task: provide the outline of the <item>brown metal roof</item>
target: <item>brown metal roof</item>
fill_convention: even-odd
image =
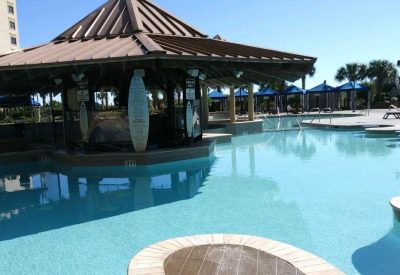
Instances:
[[[160,56],[171,57],[194,57],[208,59],[216,59],[221,58],[235,60],[239,59],[242,60],[246,59],[263,61],[267,63],[297,62],[314,62],[316,58],[249,46],[206,38],[200,38],[157,35],[148,35],[141,33],[132,35],[95,39],[76,40],[53,42],[45,45],[4,56],[0,58],[0,68],[11,66],[19,66],[40,67],[46,64],[77,63],[83,63],[96,60],[110,60],[116,58],[125,58],[129,59],[140,58],[151,54]]]
[[[278,78],[293,81],[298,79],[310,71],[317,58],[228,42],[220,39],[211,39],[146,0],[109,0],[109,1],[51,42],[46,44],[6,55],[0,57],[0,84],[5,85],[15,85],[15,79],[26,76],[31,80],[40,75],[48,75],[48,70],[57,67],[61,67],[59,71],[69,68],[74,71],[78,65],[113,63],[109,66],[113,66],[119,62],[138,62],[157,59],[162,61],[164,68],[177,68],[184,69],[188,66],[197,66],[207,72],[207,80],[220,81],[224,83],[240,83],[244,81],[254,83],[271,78]],[[238,81],[234,75],[235,70],[245,71],[244,75]],[[30,73],[29,69],[39,69],[34,73]]]
[[[147,50],[137,38],[132,36],[128,36],[124,37],[120,37],[96,39],[58,42],[53,42],[43,46],[19,52],[0,58],[0,67],[9,66],[39,66],[43,64],[68,63],[72,62],[89,61],[99,59],[108,59],[124,57],[142,56],[146,54]]]
[[[180,37],[161,35],[148,35],[149,37],[169,54],[174,55],[187,55],[204,56],[221,57],[245,59],[256,59],[282,61],[310,61],[315,60],[315,58],[296,54],[289,53],[273,50],[233,43],[217,39]]]
[[[83,39],[128,34],[132,34],[138,32],[142,32],[154,34],[160,34],[195,37],[206,37],[206,35],[193,28],[159,7],[146,0],[110,0],[60,35],[52,41],[62,40]]]

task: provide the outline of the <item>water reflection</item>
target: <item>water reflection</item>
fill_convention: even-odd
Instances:
[[[284,156],[295,156],[303,160],[311,160],[319,151],[323,150],[323,153],[328,150],[336,151],[347,156],[358,156],[366,154],[373,156],[387,156],[393,153],[396,149],[400,148],[400,139],[386,136],[380,138],[374,137],[370,137],[361,132],[333,131],[329,131],[309,129],[274,132],[269,132],[259,135],[251,135],[244,137],[233,138],[232,146],[238,148],[251,146],[255,146],[260,149],[273,150]],[[219,148],[222,151],[227,149],[231,150],[231,146]]]
[[[232,159],[236,158],[234,150],[238,148],[250,148],[250,161],[255,157],[251,157],[254,153],[256,147],[260,150],[267,149],[272,149],[284,155],[293,155],[298,157],[301,159],[309,160],[316,154],[315,135],[315,131],[284,131],[278,132],[266,133],[258,135],[250,135],[245,137],[234,138],[232,144],[228,146],[221,146],[218,151],[232,150]]]
[[[381,138],[373,137],[368,137],[367,135],[360,133],[348,133],[344,134],[335,136],[335,144],[338,151],[350,156],[355,156],[359,155],[368,154],[374,156],[386,156],[392,153],[395,147],[386,145],[391,144],[391,145],[400,143],[396,139],[392,139],[385,137]]]
[[[0,172],[0,240],[10,239],[76,224],[109,217],[139,210],[146,208],[192,198],[198,194],[200,188],[207,177],[214,159],[200,159],[179,164],[172,164],[144,167],[128,170],[122,167],[108,168],[91,168],[67,167],[54,164],[43,165],[35,164],[16,166],[1,167]]]

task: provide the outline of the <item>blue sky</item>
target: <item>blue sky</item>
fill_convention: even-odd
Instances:
[[[314,0],[270,0],[266,1],[258,0],[249,1],[237,0],[182,0],[178,1],[162,0],[153,0],[158,4],[196,28],[212,36],[218,33],[228,40],[241,43],[309,55],[319,57],[316,64],[317,72],[313,78],[307,80],[307,89],[320,83],[325,79],[332,85],[340,84],[333,79],[338,68],[349,62],[368,62],[373,59],[387,59],[395,63],[400,59],[400,0],[332,0],[328,1]],[[106,0],[43,0],[39,1],[19,0],[18,4],[20,36],[22,46],[26,47],[48,42],[105,1]]]

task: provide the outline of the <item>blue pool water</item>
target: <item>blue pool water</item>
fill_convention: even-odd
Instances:
[[[306,129],[302,131],[275,132],[233,138],[233,144],[217,145],[215,158],[146,167],[130,170],[123,168],[73,168],[51,163],[0,167],[0,270],[0,274],[125,274],[130,258],[142,248],[165,239],[188,235],[214,233],[233,233],[263,236],[288,243],[311,252],[327,260],[349,274],[400,274],[400,242],[391,232],[393,228],[392,213],[388,202],[391,197],[400,194],[400,138],[368,138],[357,132],[337,132]]]

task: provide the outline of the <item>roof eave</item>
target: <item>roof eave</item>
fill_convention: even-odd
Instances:
[[[136,61],[155,60],[179,60],[202,61],[221,62],[244,63],[248,64],[250,60],[251,63],[266,64],[314,64],[317,59],[293,60],[264,59],[226,57],[204,56],[181,56],[164,54],[164,51],[155,51],[147,55],[141,56],[117,57],[113,58],[95,59],[76,61],[77,60],[72,61],[48,63],[32,64],[16,65],[4,66],[0,66],[0,71],[9,71],[27,69],[35,69],[71,66],[80,65],[86,65],[102,63],[112,63]]]

